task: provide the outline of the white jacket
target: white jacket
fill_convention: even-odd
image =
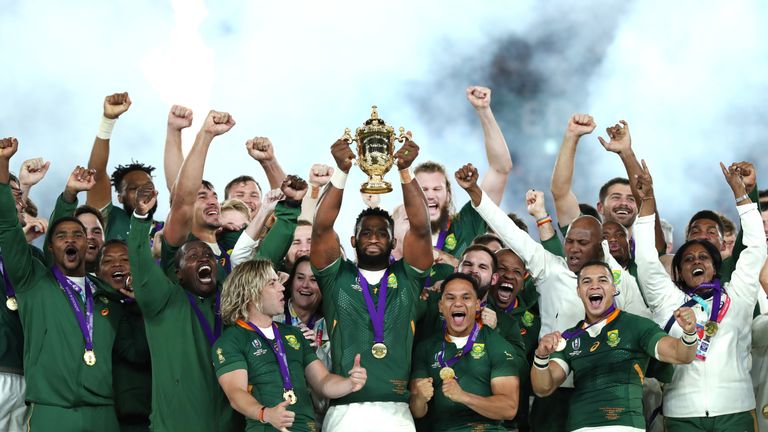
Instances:
[[[665,387],[663,406],[665,417],[700,417],[724,415],[748,411],[756,408],[750,373],[751,364],[750,353],[753,313],[760,290],[759,273],[766,256],[766,246],[761,217],[755,203],[737,206],[741,221],[745,249],[741,254],[730,282],[724,284],[724,290],[731,299],[730,307],[719,326],[717,334],[711,338],[706,361],[696,359],[690,364],[676,366],[672,382]],[[653,313],[653,320],[664,326],[675,310],[691,298],[673,283],[660,261],[654,245],[654,231],[655,215],[636,218],[634,229],[639,283]],[[710,317],[699,304],[692,307],[696,314],[698,323],[703,325]],[[668,334],[678,337],[682,335],[682,329],[675,323]],[[712,299],[706,300],[711,308]]]

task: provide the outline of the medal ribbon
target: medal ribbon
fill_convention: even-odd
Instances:
[[[187,293],[187,298],[199,322],[200,326],[209,342],[212,347],[222,332],[222,324],[220,312],[220,291],[217,290],[216,295],[215,308],[214,329],[212,329],[209,323],[201,310],[197,304],[194,295],[188,292]]]
[[[508,313],[512,311],[517,307],[519,303],[519,299],[517,298],[515,298],[514,302],[505,308],[503,312]]]
[[[3,258],[1,253],[0,255],[0,273],[4,279],[5,285],[6,296],[10,298],[15,296],[16,294],[9,277],[6,272],[4,267],[4,263]]]
[[[697,349],[696,358],[705,362],[710,344],[710,340],[714,335],[711,336],[706,334],[704,325],[700,327],[697,323],[697,331],[700,341],[699,345]],[[713,303],[713,309],[718,308],[720,313],[713,320],[710,314],[710,320],[718,323],[719,324],[722,320],[730,307],[731,299],[726,295],[724,303],[721,309],[719,299],[718,299],[716,307]],[[718,297],[717,294],[714,295]]]
[[[374,343],[383,343],[384,339],[384,320],[386,307],[387,291],[387,286],[389,271],[387,268],[380,282],[378,300],[378,309],[374,304],[372,296],[369,290],[369,285],[362,273],[358,272],[358,277],[359,281],[367,308],[372,324],[374,336]]]
[[[225,247],[220,243],[217,243],[221,252],[221,255],[219,259],[223,259],[224,260],[222,264],[227,274],[227,275],[231,273],[232,269],[231,264],[231,260],[230,255],[227,251]]]
[[[278,364],[283,384],[284,391],[289,391],[293,389],[293,387],[288,366],[287,356],[282,342],[281,337],[276,324],[272,322],[272,327],[274,334],[274,339],[275,343],[271,343],[270,339],[267,338],[258,326],[257,326],[249,321],[245,323],[261,337],[265,340],[272,349],[276,357]]]
[[[612,304],[600,317],[600,318],[593,323],[586,326],[587,327],[582,327],[577,330],[571,331],[564,331],[561,335],[563,339],[570,340],[580,336],[593,326],[603,321],[607,317],[608,317],[617,310],[615,304]],[[586,321],[583,322],[586,323]]]
[[[475,321],[467,341],[462,350],[458,351],[454,356],[446,360],[444,359],[446,351],[446,341],[448,337],[447,330],[447,325],[445,321],[443,323],[443,331],[444,337],[442,343],[442,349],[437,358],[441,367],[451,367],[461,359],[466,354],[470,352],[479,334],[482,325]]]
[[[85,342],[85,351],[93,351],[93,320],[94,300],[89,279],[85,276],[85,310],[81,307],[80,302],[74,293],[80,293],[80,287],[61,273],[58,267],[54,266],[51,271],[65,293],[77,320]]]

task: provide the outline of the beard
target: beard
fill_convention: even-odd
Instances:
[[[355,249],[357,258],[358,266],[367,269],[382,269],[387,267],[389,263],[389,258],[393,248],[391,246],[384,252],[378,255],[368,255],[359,245]]]
[[[436,233],[442,230],[447,229],[450,215],[449,214],[449,210],[447,204],[446,207],[442,208],[440,212],[440,215],[438,219],[430,222],[431,228],[432,233]]]

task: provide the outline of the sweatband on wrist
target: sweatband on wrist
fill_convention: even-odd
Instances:
[[[149,214],[143,215],[138,214],[136,210],[134,210],[133,215],[136,218],[141,220],[145,220],[148,218]]]
[[[696,333],[689,334],[684,332],[680,339],[682,340],[683,344],[687,346],[691,346],[695,345],[698,341],[698,337],[697,337]]]
[[[112,131],[115,123],[117,119],[109,119],[103,116],[102,117],[97,134],[98,139],[109,140],[111,137]]]
[[[736,198],[735,199],[735,200],[737,203],[741,201],[749,199],[749,195],[747,194],[745,194]]]
[[[341,169],[336,169],[332,175],[330,181],[331,184],[338,189],[344,189],[348,174],[343,172]]]
[[[399,171],[400,175],[400,179],[402,184],[406,184],[410,183],[413,179],[413,174],[410,169],[411,168],[407,168]]]
[[[535,354],[533,362],[534,366],[538,369],[546,369],[548,368],[550,359],[549,356],[545,357],[541,357]]]
[[[267,423],[264,417],[265,417],[265,412],[266,406],[262,406],[259,411],[258,419],[262,424],[266,424]]]
[[[537,220],[537,226],[542,226],[552,222],[551,216],[547,215],[546,216]]]

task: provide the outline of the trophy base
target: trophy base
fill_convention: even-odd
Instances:
[[[362,184],[360,190],[361,193],[374,194],[382,194],[392,192],[393,190],[391,183],[384,181],[380,182],[367,182]]]

